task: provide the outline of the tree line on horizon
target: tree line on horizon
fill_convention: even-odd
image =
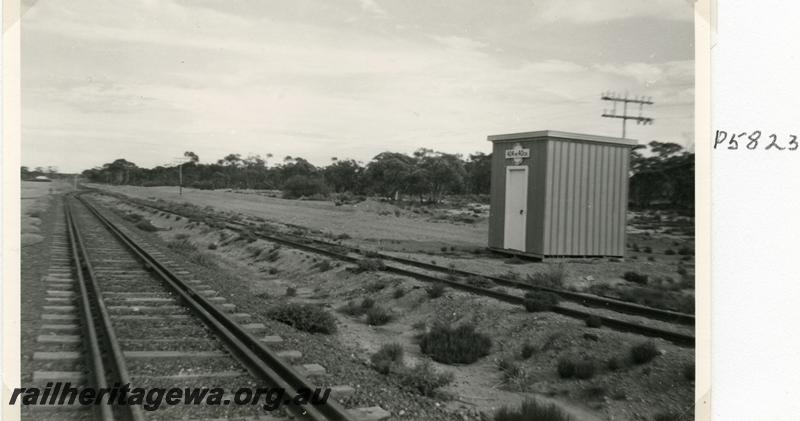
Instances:
[[[427,203],[438,203],[447,195],[489,195],[492,155],[479,152],[465,156],[421,148],[411,154],[384,151],[372,158],[366,165],[356,160],[332,158],[330,164],[318,168],[303,158],[287,156],[280,162],[268,165],[267,160],[273,156],[230,154],[212,163],[200,163],[198,155],[190,151],[184,152],[187,162],[182,165],[183,186],[200,189],[248,189],[281,190],[285,198],[302,198],[325,199],[333,193],[386,198],[390,200],[414,200]],[[629,197],[631,206],[637,208],[659,207],[689,209],[694,208],[694,154],[687,151],[679,144],[653,141],[646,145],[640,145],[632,149]],[[90,182],[117,185],[156,186],[177,186],[179,182],[177,166],[157,166],[153,168],[143,168],[125,159],[120,159],[82,172],[82,176]]]

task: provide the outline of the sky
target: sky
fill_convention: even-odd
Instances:
[[[422,147],[449,153],[491,152],[487,135],[542,130],[557,130],[620,137],[621,120],[600,117],[612,105],[599,99],[603,91],[651,97],[656,104],[644,107],[644,115],[656,119],[653,125],[641,126],[628,122],[628,136],[644,144],[652,140],[674,142],[693,148],[694,60],[693,11],[689,0],[295,0],[105,0],[23,0],[22,41],[22,163],[28,167],[57,166],[62,172],[78,172],[122,157],[144,168],[169,163],[187,151],[196,152],[202,162],[213,162],[229,153],[273,155],[268,164],[280,162],[284,156],[302,157],[317,165],[327,165],[333,157],[367,162],[383,150],[409,153]]]

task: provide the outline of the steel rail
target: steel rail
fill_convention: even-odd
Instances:
[[[64,210],[66,221],[72,259],[75,265],[78,281],[81,306],[81,313],[85,335],[84,340],[88,351],[87,356],[90,361],[94,384],[98,388],[107,388],[108,384],[105,375],[106,372],[98,337],[97,331],[94,325],[94,320],[91,311],[89,295],[85,280],[82,273],[82,267],[77,248],[77,242],[70,209],[65,200]],[[114,415],[112,409],[109,405],[98,405],[97,419],[104,421],[114,421]]]
[[[84,309],[85,314],[92,308],[96,309],[96,316],[100,323],[100,327],[104,335],[106,345],[105,349],[109,353],[114,372],[121,385],[126,385],[131,383],[123,353],[112,324],[110,315],[104,302],[86,246],[76,220],[73,216],[68,196],[65,202],[73,245],[73,250],[83,297],[85,298]],[[132,405],[122,405],[123,418],[132,421],[145,421],[141,407]],[[97,342],[97,334],[89,335],[90,342],[95,342],[91,351],[100,350]],[[94,306],[87,302],[90,293],[93,298]],[[97,365],[97,354],[93,354],[93,366]],[[89,319],[87,326],[91,328],[93,322]],[[86,314],[86,318],[91,319],[91,315]],[[83,276],[82,271],[86,271],[86,277]],[[109,405],[99,405],[104,408]],[[83,282],[88,277],[88,282]]]
[[[694,347],[695,339],[693,335],[658,328],[625,321],[605,316],[601,316],[575,309],[556,305],[550,311],[574,318],[585,320],[591,316],[599,317],[603,326],[619,331],[640,334],[645,336],[662,338],[682,346]],[[512,304],[523,305],[526,298],[453,280],[438,277],[393,266],[384,265],[383,270],[395,274],[412,277],[420,280],[435,283],[444,283],[454,288],[500,300]],[[363,259],[312,246],[283,238],[270,236],[263,234],[255,234],[266,239],[295,248],[327,256],[351,263],[357,263]]]
[[[151,255],[81,196],[77,197],[94,216],[126,246],[135,256],[172,289],[193,312],[201,318],[212,331],[216,333],[252,372],[261,379],[283,389],[290,394],[303,390],[314,390],[314,386],[289,365],[282,361],[278,356],[263,345],[251,334],[242,328],[239,324],[201,294],[198,293]],[[315,405],[289,406],[297,416],[315,421],[334,420],[348,421],[355,419],[345,408],[333,400],[329,399],[324,405]]]
[[[594,295],[541,286],[532,285],[496,276],[479,274],[458,269],[440,266],[405,258],[393,256],[378,252],[380,258],[439,272],[454,274],[467,277],[474,276],[485,278],[497,284],[525,290],[536,290],[554,293],[565,299],[590,307],[599,307],[622,313],[630,314],[673,323],[694,326],[696,321],[694,315],[662,309],[655,308],[625,301]]]
[[[604,326],[619,331],[640,334],[645,336],[661,338],[682,346],[694,347],[695,341],[694,335],[643,325],[562,306],[554,306],[551,311],[570,317],[585,320],[591,316],[598,316]],[[448,279],[436,277],[430,275],[392,266],[384,265],[384,270],[390,272],[401,275],[408,276],[427,282],[440,282],[462,290],[490,297],[513,304],[523,304],[525,298]],[[254,235],[261,238],[297,249],[327,256],[339,260],[351,263],[357,263],[364,258],[350,256],[346,254],[288,239],[256,231]],[[496,279],[509,286],[531,290],[549,290],[496,277],[489,277],[464,271],[458,271],[464,274],[479,276],[492,280]],[[229,229],[240,231],[245,225],[216,219]],[[306,241],[334,248],[349,248],[343,246],[313,239],[303,239]],[[393,260],[398,263],[412,265],[398,260],[407,260],[377,252],[378,257],[386,256],[386,260]],[[640,311],[647,309],[662,312],[666,311],[624,302],[631,305],[626,308],[641,307]],[[152,205],[143,205],[157,210],[183,216],[170,210],[166,210]],[[439,272],[450,272],[450,268],[437,267]],[[427,265],[421,262],[409,261],[420,264],[413,266]],[[561,295],[562,290],[551,290]],[[613,309],[619,312],[625,311]],[[601,296],[596,299],[602,300]],[[641,314],[634,315],[645,316]]]

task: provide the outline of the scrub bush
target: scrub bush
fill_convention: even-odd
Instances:
[[[475,331],[475,327],[471,325],[463,325],[454,328],[443,324],[437,324],[428,332],[421,335],[419,344],[422,353],[431,356],[435,361],[447,364],[470,364],[489,354],[492,344],[492,339],[481,333]]]
[[[412,368],[402,368],[398,373],[398,379],[401,385],[418,393],[424,396],[433,396],[436,390],[447,385],[453,381],[454,377],[453,373],[447,373],[437,372],[429,361],[422,361]]]
[[[548,292],[529,292],[525,294],[525,298],[523,304],[525,308],[528,312],[542,312],[549,311],[559,303],[559,298],[556,294]]]
[[[526,399],[519,408],[501,407],[494,416],[493,421],[570,421],[573,419],[553,404],[542,404],[533,399]]]
[[[276,306],[267,312],[268,317],[291,326],[299,330],[311,333],[318,333],[328,334],[336,332],[336,324],[334,316],[319,306],[309,304],[289,303]]]
[[[634,346],[630,349],[631,358],[635,364],[644,364],[653,360],[657,356],[659,355],[659,352],[655,345],[652,341],[648,341]]]
[[[393,371],[395,371],[398,367],[402,366],[403,356],[404,353],[401,345],[397,343],[390,343],[382,346],[376,353],[371,356],[371,362],[374,369],[383,374],[388,374]]]

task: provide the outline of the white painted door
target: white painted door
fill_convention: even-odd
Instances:
[[[528,166],[508,166],[506,169],[506,178],[504,232],[504,248],[525,251],[525,231],[527,215]]]

